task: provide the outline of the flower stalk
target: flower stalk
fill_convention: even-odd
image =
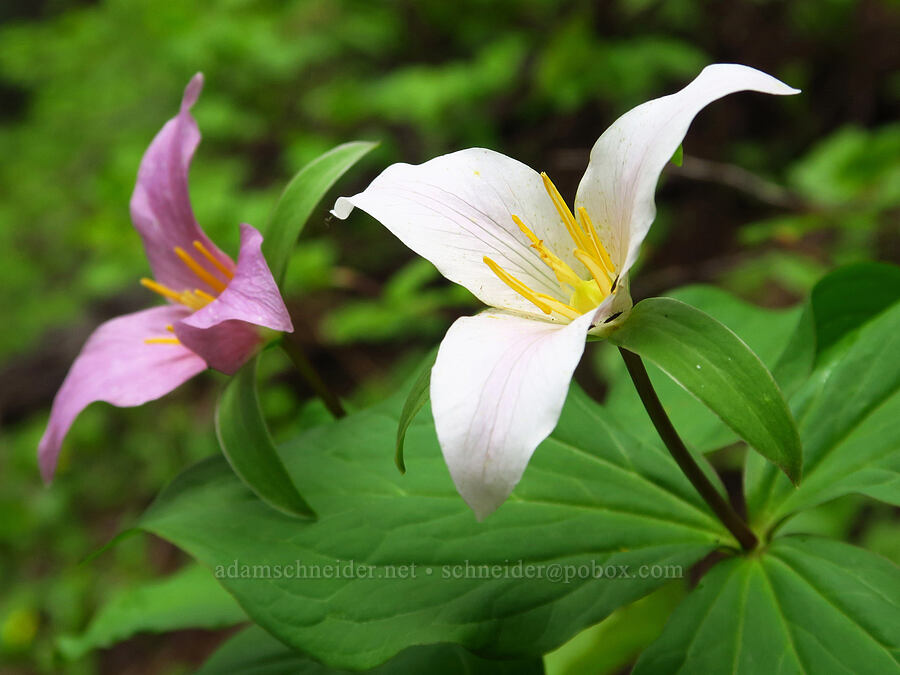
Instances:
[[[293,337],[286,335],[281,342],[282,348],[288,356],[300,374],[322,401],[331,414],[336,418],[340,419],[346,416],[346,412],[338,397],[328,386],[323,379],[315,369],[303,350]]]
[[[758,540],[747,524],[726,500],[721,496],[693,458],[676,431],[664,409],[654,389],[642,360],[637,354],[620,347],[619,350],[642,402],[657,432],[681,470],[719,519],[735,537],[745,551],[752,551],[757,546]]]

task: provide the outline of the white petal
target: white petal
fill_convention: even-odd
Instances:
[[[600,137],[592,149],[589,166],[578,188],[576,205],[586,207],[621,276],[627,273],[637,257],[640,246],[650,227],[655,216],[654,194],[659,175],[682,141],[694,117],[708,104],[728,94],[747,90],[780,95],[796,94],[799,90],[791,88],[770,76],[747,66],[731,64],[715,64],[707,67],[687,86],[677,93],[644,103],[623,115]]]
[[[574,370],[581,357],[594,312],[589,312],[567,325],[552,324],[496,311],[486,311],[476,316],[461,318],[453,324],[442,342],[432,371],[430,392],[436,429],[445,460],[458,491],[480,520],[500,506],[519,481],[534,450],[552,431],[558,420]]]
[[[441,156],[419,165],[395,164],[387,168],[360,194],[338,199],[333,212],[338,218],[346,218],[355,206],[372,215],[410,248],[433,263],[446,278],[464,286],[485,303],[492,306],[530,314],[540,313],[533,305],[502,282],[482,261],[486,255],[534,290],[566,301],[552,272],[540,259],[511,218],[516,215],[561,258],[586,277],[586,270],[571,254],[574,246],[537,172],[518,161],[487,149],[473,148]]]

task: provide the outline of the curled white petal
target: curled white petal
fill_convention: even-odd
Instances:
[[[780,95],[797,94],[797,90],[762,72],[746,66],[731,64],[716,64],[707,67],[688,85],[677,93],[647,102],[624,114],[598,139],[591,152],[590,163],[578,189],[575,205],[585,207],[593,220],[620,274],[625,275],[636,260],[640,247],[655,217],[654,194],[659,175],[682,141],[693,119],[705,106],[724,96],[741,91],[752,91]]]
[[[487,311],[476,316],[461,318],[453,324],[442,342],[431,376],[431,400],[436,429],[444,457],[458,491],[479,519],[483,519],[503,503],[520,479],[535,449],[550,433],[558,421],[574,370],[581,357],[594,312],[590,312],[565,325],[551,324],[503,312]]]
[[[499,279],[482,260],[486,256],[534,290],[566,301],[550,268],[544,265],[511,217],[518,216],[555,253],[574,269],[587,275],[584,266],[572,255],[573,245],[539,174],[521,162],[487,149],[473,148],[441,156],[419,165],[394,164],[379,175],[362,193],[337,200],[332,214],[345,219],[356,206],[378,220],[410,248],[433,263],[446,278],[464,286],[487,305],[542,317],[535,306]]]

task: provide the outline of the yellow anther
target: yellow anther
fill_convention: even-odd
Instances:
[[[544,302],[550,306],[552,310],[570,319],[575,319],[580,315],[578,311],[570,305],[562,302],[553,297],[539,292],[533,293]]]
[[[603,245],[597,232],[585,208],[583,207],[578,207],[579,217],[583,224],[584,228],[588,233],[596,253],[606,269],[610,278],[615,278],[616,270],[606,249]]]
[[[194,289],[193,293],[197,296],[204,302],[204,306],[209,303],[214,301],[216,298],[200,289]]]
[[[188,304],[183,301],[182,294],[175,291],[168,287],[148,278],[142,278],[140,281],[141,285],[162,296],[175,302],[183,304]]]
[[[512,219],[514,222],[532,243],[533,246],[541,246],[542,242],[524,223],[517,215],[512,215]]]
[[[207,271],[182,248],[177,246],[173,249],[175,253],[194,274],[218,292],[225,291],[226,285]]]
[[[560,283],[572,285],[580,280],[577,274],[572,270],[570,266],[550,251],[548,247],[530,230],[518,216],[513,215],[512,219],[532,243],[531,245],[538,253],[547,266],[551,268]]]
[[[217,258],[199,241],[195,240],[193,243],[194,248],[199,252],[224,275],[229,279],[234,278],[234,273]]]
[[[550,314],[552,311],[550,306],[539,298],[536,293],[519,280],[505,271],[496,263],[488,257],[484,256],[483,261],[505,284],[534,304],[546,314]]]
[[[170,345],[181,344],[178,338],[159,337],[157,338],[148,338],[144,340],[144,344],[168,344]]]
[[[549,295],[534,291],[517,278],[505,271],[486,255],[483,260],[498,277],[511,288],[538,307],[544,314],[551,314],[555,312],[569,319],[577,318],[579,314],[574,308]]]
[[[185,290],[180,295],[180,302],[186,306],[196,311],[206,306],[207,302],[198,297],[191,291]]]
[[[542,172],[541,175],[544,185],[566,228],[577,247],[585,249],[590,248],[590,242],[585,234],[578,225],[572,213],[561,195],[546,173]]]
[[[174,329],[173,325],[169,324],[166,326],[166,330],[169,332],[170,332],[174,333]]]
[[[546,173],[540,173],[545,188],[574,244],[572,255],[585,266],[593,278],[584,280],[574,271],[570,265],[552,252],[518,216],[512,215],[513,221],[528,239],[532,248],[536,250],[543,262],[553,271],[564,292],[571,288],[571,294],[568,303],[546,294],[535,291],[507,272],[485,255],[483,260],[499,279],[546,314],[554,313],[571,320],[576,318],[600,305],[611,294],[616,274],[616,269],[584,207],[577,207],[578,218],[575,217]]]
[[[604,293],[608,294],[612,284],[612,280],[604,268],[600,265],[598,260],[586,252],[577,248],[574,252],[575,257],[585,265],[598,285]]]

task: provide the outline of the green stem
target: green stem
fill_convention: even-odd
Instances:
[[[341,418],[346,417],[346,412],[338,397],[327,385],[315,369],[296,340],[286,335],[281,341],[281,347],[289,357],[296,368],[334,417]]]
[[[643,404],[656,430],[679,467],[712,510],[738,541],[744,550],[751,551],[757,546],[757,539],[746,523],[720,494],[702,471],[677,433],[662,405],[653,387],[641,358],[636,354],[620,347],[619,350]]]

